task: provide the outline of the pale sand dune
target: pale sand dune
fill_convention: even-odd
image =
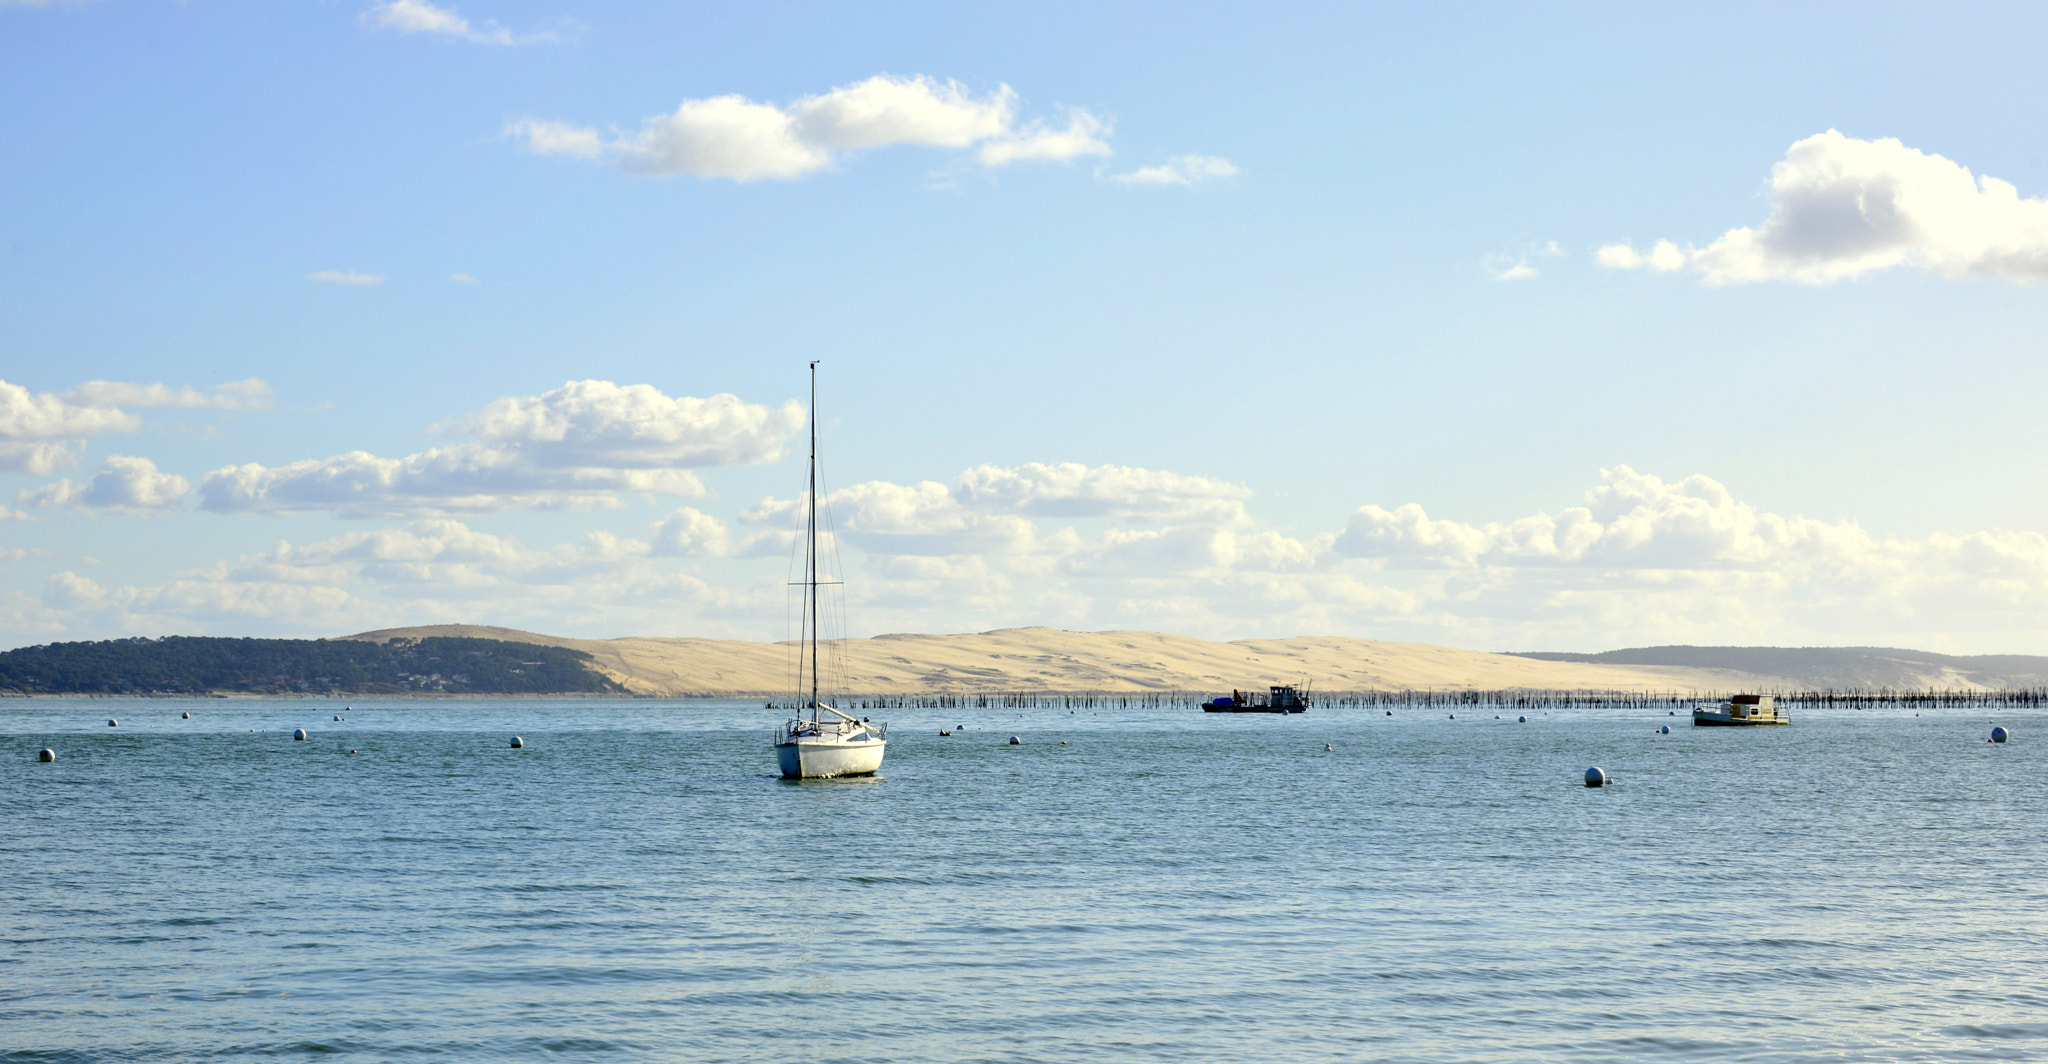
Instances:
[[[1141,632],[1074,632],[1036,627],[957,635],[892,635],[836,641],[847,691],[871,693],[1119,692],[1226,692],[1234,688],[1261,689],[1271,683],[1312,682],[1318,690],[1626,690],[1660,692],[1723,691],[1784,687],[1780,679],[1717,669],[1555,662],[1430,645],[1329,637],[1213,642],[1183,636]],[[789,644],[684,638],[568,639],[488,626],[436,625],[366,632],[349,638],[382,641],[397,637],[462,636],[570,647],[591,653],[599,670],[638,694],[658,696],[777,695],[792,691],[793,654]]]

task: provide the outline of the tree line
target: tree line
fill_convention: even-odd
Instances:
[[[47,644],[0,652],[0,694],[200,695],[219,693],[274,694],[492,694],[625,693],[623,688],[590,667],[591,655],[575,649],[474,638],[430,637],[375,643],[362,641],[165,636]]]

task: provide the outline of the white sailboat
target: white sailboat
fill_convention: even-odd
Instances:
[[[810,457],[806,505],[802,622],[803,636],[799,643],[798,684],[808,692],[797,715],[776,732],[774,745],[781,774],[786,778],[828,778],[872,775],[880,769],[886,749],[886,726],[850,715],[822,700],[820,693],[819,628],[819,586],[835,582],[821,580],[818,562],[818,516],[819,510],[816,381],[816,360],[811,367]]]

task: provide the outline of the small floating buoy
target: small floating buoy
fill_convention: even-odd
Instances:
[[[41,763],[51,763],[55,761],[56,757],[54,750],[48,748],[44,748],[38,751],[37,759]]]
[[[1671,716],[1675,716],[1675,710],[1671,711],[1669,711],[1667,715]]]
[[[2002,726],[1994,727],[1991,733],[1990,741],[1996,743],[2003,743],[2008,741],[2009,737],[2009,733],[2007,729]]]
[[[1670,734],[1670,729],[1668,725],[1666,725],[1660,728],[1660,734]]]
[[[109,719],[107,723],[107,727],[117,727],[119,722],[115,719]]]
[[[342,719],[339,715],[335,715],[333,718],[334,721],[338,722],[342,720]]]
[[[1527,720],[1526,716],[1519,716],[1518,719],[1518,723],[1527,723]]]
[[[1448,717],[1453,720],[1455,719],[1455,714],[1449,714]]]
[[[1607,777],[1601,768],[1596,766],[1587,769],[1584,778],[1586,787],[1603,787],[1607,781]]]
[[[189,711],[181,713],[181,719],[190,719],[190,715]]]
[[[1021,741],[1020,737],[1014,735],[1009,738],[1008,745],[1020,745]]]
[[[941,730],[938,734],[942,737],[949,737],[953,735],[953,731]]]
[[[1388,710],[1385,714],[1386,716],[1390,717],[1394,715],[1392,711]]]
[[[510,748],[517,749],[523,748],[523,737],[515,736],[510,739]]]
[[[1499,715],[1494,715],[1494,719],[1498,720],[1501,719]]]
[[[1333,752],[1333,745],[1326,742],[1325,749],[1326,752]]]
[[[1068,745],[1068,742],[1063,740],[1064,741],[1061,741],[1060,745]]]
[[[308,733],[303,729],[295,729],[292,735],[293,741],[302,741],[308,739]]]
[[[353,755],[357,753],[357,749],[351,748],[348,752],[348,754]]]

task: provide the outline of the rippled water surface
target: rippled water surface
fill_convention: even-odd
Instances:
[[[756,703],[553,702],[35,701],[0,706],[0,1062],[265,1059],[1038,1061],[1127,1060],[1707,1061],[2028,1060],[2048,1058],[2047,718],[1980,711],[1804,712],[1790,729],[1695,729],[1651,712],[1550,712],[1523,724],[1422,711],[1324,710],[1289,719],[1133,711],[895,710],[885,779],[797,784],[776,780],[767,735],[779,716]],[[1593,763],[1617,780],[1602,791],[1578,783]],[[2013,729],[2013,743],[1985,743],[1993,718]]]

